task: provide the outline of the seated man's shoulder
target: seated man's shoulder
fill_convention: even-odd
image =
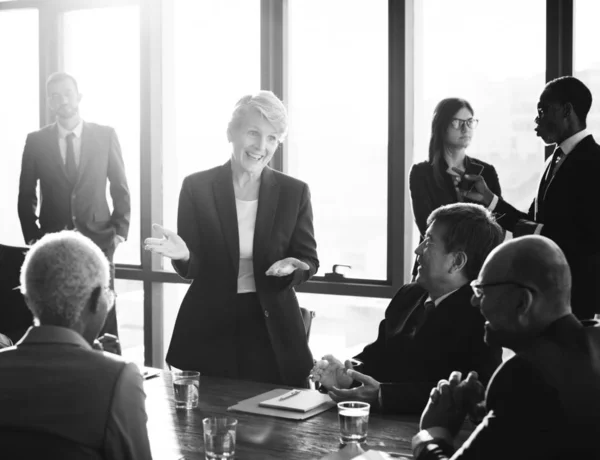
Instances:
[[[428,293],[423,287],[416,283],[407,283],[400,288],[395,294],[390,303],[387,310],[393,310],[407,304],[411,305],[424,295]]]

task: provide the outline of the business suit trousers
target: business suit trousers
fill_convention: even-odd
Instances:
[[[239,379],[273,383],[281,383],[281,378],[272,345],[265,322],[265,317],[256,293],[237,294],[235,301],[236,317],[236,332],[235,336],[236,346],[236,357]]]

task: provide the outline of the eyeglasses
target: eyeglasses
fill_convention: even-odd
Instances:
[[[480,299],[483,295],[483,289],[489,287],[512,284],[528,290],[534,293],[534,289],[521,283],[513,281],[505,281],[490,283],[479,283],[476,279],[470,283],[470,285],[476,298]]]
[[[473,129],[477,127],[479,120],[474,118],[472,118],[465,120],[457,118],[453,118],[451,121],[450,126],[457,130],[461,129],[466,125],[469,129]]]

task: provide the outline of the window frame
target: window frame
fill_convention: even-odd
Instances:
[[[172,39],[172,0],[19,0],[9,2],[0,2],[0,11],[24,8],[36,8],[39,14],[39,54],[40,128],[50,121],[45,99],[45,82],[47,75],[61,68],[62,58],[61,13],[92,8],[139,5],[140,12],[140,190],[132,193],[140,193],[140,241],[152,235],[152,222],[162,222],[162,175],[164,123],[161,104],[169,89],[165,83],[172,80],[172,69],[164,65],[169,56],[163,56],[162,45]],[[297,288],[299,292],[322,294],[390,298],[408,280],[413,259],[411,238],[413,223],[406,173],[412,162],[412,119],[406,115],[412,111],[413,13],[416,0],[388,0],[389,49],[388,190],[387,247],[387,279],[378,281],[359,279],[328,280],[320,274]],[[140,247],[141,265],[116,265],[116,278],[142,281],[144,292],[144,340],[146,365],[162,367],[164,363],[163,322],[163,283],[189,283],[175,273],[164,271],[162,258],[145,251]],[[285,101],[287,66],[286,60],[288,0],[261,0],[261,85],[265,89],[271,90]],[[546,0],[546,80],[573,73],[573,0]],[[271,164],[277,170],[286,171],[286,145],[275,154]]]

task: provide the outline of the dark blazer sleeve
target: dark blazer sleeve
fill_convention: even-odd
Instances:
[[[411,197],[411,201],[414,218],[421,235],[424,235],[427,229],[427,219],[431,212],[435,209],[435,205],[433,201],[432,197],[427,188],[428,181],[426,179],[427,165],[423,163],[417,165],[413,165],[409,174],[409,186]]]
[[[557,392],[545,383],[540,374],[520,358],[514,358],[505,364],[494,377],[488,391],[487,402],[491,409],[484,419],[461,448],[452,456],[452,460],[503,460],[508,459],[523,460],[553,458],[558,444],[562,443],[563,435],[560,431],[563,424],[564,414],[559,410],[560,404]],[[418,455],[417,460],[438,460],[450,458],[453,450],[444,443],[439,443],[434,440]],[[577,440],[569,440],[571,444]]]
[[[37,194],[37,184],[39,176],[38,174],[35,155],[34,140],[32,134],[29,134],[26,141],[22,159],[19,187],[18,204],[18,212],[25,242],[27,244],[32,240],[41,238],[41,232],[37,223],[38,217],[36,213],[38,201]]]
[[[307,184],[304,184],[296,225],[289,246],[289,257],[293,257],[306,263],[310,266],[308,270],[295,270],[290,276],[288,287],[294,287],[310,279],[317,271],[319,267],[319,262],[316,247],[316,241],[314,236],[313,215],[310,190]]]
[[[177,229],[177,233],[184,241],[188,242],[188,249],[190,252],[190,257],[187,261],[177,260],[172,260],[172,265],[175,270],[182,278],[189,279],[193,279],[198,276],[200,267],[199,251],[199,247],[195,246],[198,239],[196,234],[198,226],[196,212],[193,201],[193,196],[190,183],[191,179],[189,176],[184,179],[180,193],[178,206]]]
[[[491,191],[500,198],[502,195],[501,188],[498,175],[496,169],[490,164],[487,169],[488,169],[485,180],[490,190]]]
[[[126,239],[128,235],[130,220],[131,207],[129,190],[125,172],[125,168],[120,145],[115,130],[110,128],[110,146],[108,162],[108,178],[110,182],[110,192],[113,204],[113,211],[111,219],[116,231],[116,234],[121,236]]]

